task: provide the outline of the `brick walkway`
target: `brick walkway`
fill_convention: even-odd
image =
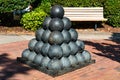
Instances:
[[[48,75],[36,70],[31,68],[28,66],[24,64],[21,64],[16,62],[16,58],[21,56],[21,52],[25,49],[27,48],[28,42],[29,41],[23,41],[10,43],[4,44],[0,44],[0,80],[120,80],[120,43],[115,41],[105,40],[86,40],[88,41],[84,41],[86,46],[86,51],[87,49],[90,53],[91,51],[92,58],[96,60],[96,63],[88,66],[81,69],[78,69],[74,71],[68,73],[57,77],[52,77]]]

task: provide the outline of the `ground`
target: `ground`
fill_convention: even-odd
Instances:
[[[91,53],[92,57],[92,59],[95,59],[96,61],[97,62],[86,67],[79,69],[76,70],[65,74],[60,76],[54,77],[53,77],[42,72],[34,69],[26,65],[16,62],[16,58],[21,56],[22,51],[27,48],[28,42],[30,41],[23,41],[15,42],[4,44],[0,44],[0,80],[119,80],[120,78],[120,54],[119,56],[120,50],[119,48],[120,44],[118,42],[109,40],[88,40],[84,41],[86,45],[85,49],[89,51]]]
[[[22,51],[28,47],[28,40],[13,42],[4,44],[0,44],[0,80],[38,80],[76,80],[119,80],[120,76],[120,50],[119,45],[120,47],[120,42],[115,40],[91,40],[87,39],[89,40],[84,40],[85,46],[85,50],[87,50],[91,53],[92,59],[95,59],[96,61],[97,62],[81,69],[78,69],[74,71],[70,72],[60,76],[54,77],[51,76],[39,71],[32,68],[24,64],[19,64],[21,63],[16,62],[16,58],[21,56]],[[0,26],[0,34],[28,34],[33,35],[34,33],[34,32],[26,30],[21,27],[6,27]],[[117,33],[120,32],[120,28],[114,28],[105,24],[104,23],[103,27],[97,29],[98,31],[105,32],[113,32]],[[88,28],[84,29],[75,29],[78,31],[94,31],[94,29],[92,28]],[[4,38],[3,39],[4,41]]]
[[[32,31],[26,30],[20,26],[6,27],[8,26],[0,26],[0,34],[23,34],[34,35],[34,32]],[[102,27],[98,27],[97,30],[98,31],[104,32],[108,32],[119,33],[120,32],[120,28],[114,28],[111,26],[106,24],[102,24]],[[74,28],[78,31],[94,31],[94,28],[93,27],[89,28],[85,27],[87,28],[80,28],[79,26],[76,28]]]

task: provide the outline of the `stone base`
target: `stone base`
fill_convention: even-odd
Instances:
[[[72,66],[69,68],[65,68],[59,71],[48,70],[48,69],[35,64],[35,63],[32,62],[27,60],[26,58],[18,57],[17,56],[17,61],[21,63],[23,63],[29,65],[31,67],[43,72],[50,75],[54,77],[57,76],[64,74],[68,72],[75,71],[73,70],[80,69],[81,68],[89,65],[95,63],[95,60],[91,60],[88,62],[86,62],[82,65],[78,65],[80,64]]]

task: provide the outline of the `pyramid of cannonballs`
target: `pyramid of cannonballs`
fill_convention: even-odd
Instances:
[[[37,68],[37,69],[49,74],[54,75],[58,75],[74,70],[82,67],[91,63],[91,56],[89,52],[85,50],[84,49],[85,45],[84,45],[83,41],[76,39],[78,38],[78,34],[75,29],[71,28],[71,21],[66,17],[64,17],[64,11],[63,7],[59,6],[60,5],[56,5],[52,7],[50,13],[50,17],[46,17],[43,23],[43,28],[38,29],[35,34],[35,38],[31,40],[30,41],[28,45],[28,49],[26,49],[22,52],[22,56],[21,58],[25,60],[26,63],[33,67]]]

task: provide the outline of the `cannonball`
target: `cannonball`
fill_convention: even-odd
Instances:
[[[62,32],[63,38],[64,36],[64,41],[65,43],[69,43],[71,39],[71,34],[69,33],[70,32],[64,29]]]
[[[85,49],[82,53],[82,55],[85,61],[88,62],[91,60],[91,56],[89,52],[86,50]]]
[[[51,17],[46,17],[43,22],[43,28],[45,29],[49,29],[49,25],[51,20]]]
[[[71,42],[70,41],[68,45],[70,46],[71,52],[70,54],[75,55],[78,51],[78,47],[76,43],[72,41]]]
[[[72,65],[71,64],[68,58],[66,57],[62,57],[60,60],[63,68],[68,68]]]
[[[72,24],[69,18],[65,17],[64,16],[62,20],[64,24],[64,29],[69,30],[70,29]]]
[[[50,59],[47,55],[46,57],[43,57],[41,63],[42,61],[41,65],[42,67],[47,68],[48,68],[48,65],[50,61]]]
[[[49,49],[51,45],[49,43],[45,43],[45,45],[44,43],[41,49],[41,53],[44,55],[42,56],[47,56],[48,54]]]
[[[22,53],[22,57],[24,58],[28,58],[29,53],[30,55],[30,50],[29,49],[25,49]]]
[[[49,37],[49,43],[52,44],[61,44],[62,43],[64,39],[62,33],[58,31],[55,31],[51,32],[51,33]]]
[[[32,62],[33,62],[35,57],[37,54],[33,51],[32,50],[28,56],[28,60]]]
[[[48,68],[49,70],[58,71],[62,69],[62,65],[60,61],[61,60],[56,59],[52,59],[52,61],[51,59],[48,65]]]
[[[38,41],[35,46],[34,49],[34,50],[37,54],[41,53],[41,49],[44,43],[42,41]]]
[[[44,29],[42,28],[40,28],[36,31],[35,36],[38,41],[41,41],[42,33],[43,35]]]
[[[42,35],[42,41],[46,43],[48,42],[48,39],[50,35],[51,31],[48,29],[44,31]]]
[[[71,39],[72,41],[76,41],[78,37],[78,34],[76,30],[72,28],[69,30],[69,31],[71,35]]]
[[[33,62],[37,65],[41,65],[42,62],[41,62],[43,58],[43,57],[41,54],[37,54],[34,59]]]
[[[57,18],[55,17],[59,18],[63,18],[64,14],[64,10],[62,6],[58,5],[56,5],[52,7],[50,12],[50,16],[53,18]]]
[[[71,66],[76,66],[78,63],[77,59],[74,55],[70,55],[68,58],[71,64]]]
[[[53,18],[50,22],[50,26],[49,27],[51,31],[62,31],[64,26],[64,24],[62,20],[58,18]]]
[[[77,58],[78,62],[80,65],[84,64],[85,61],[84,58],[80,52],[79,52],[74,56]]]
[[[68,57],[69,56],[71,52],[71,48],[70,47],[67,43],[63,43],[61,46],[63,51],[63,56]]]
[[[35,45],[38,41],[34,38],[30,40],[28,44],[28,47],[30,50],[34,50]]]
[[[48,52],[48,56],[52,59],[55,58],[61,58],[63,54],[63,52],[62,48],[58,45],[51,45]]]
[[[79,40],[77,40],[76,43],[78,47],[79,51],[80,52],[81,52],[85,49],[85,45],[83,41]]]

